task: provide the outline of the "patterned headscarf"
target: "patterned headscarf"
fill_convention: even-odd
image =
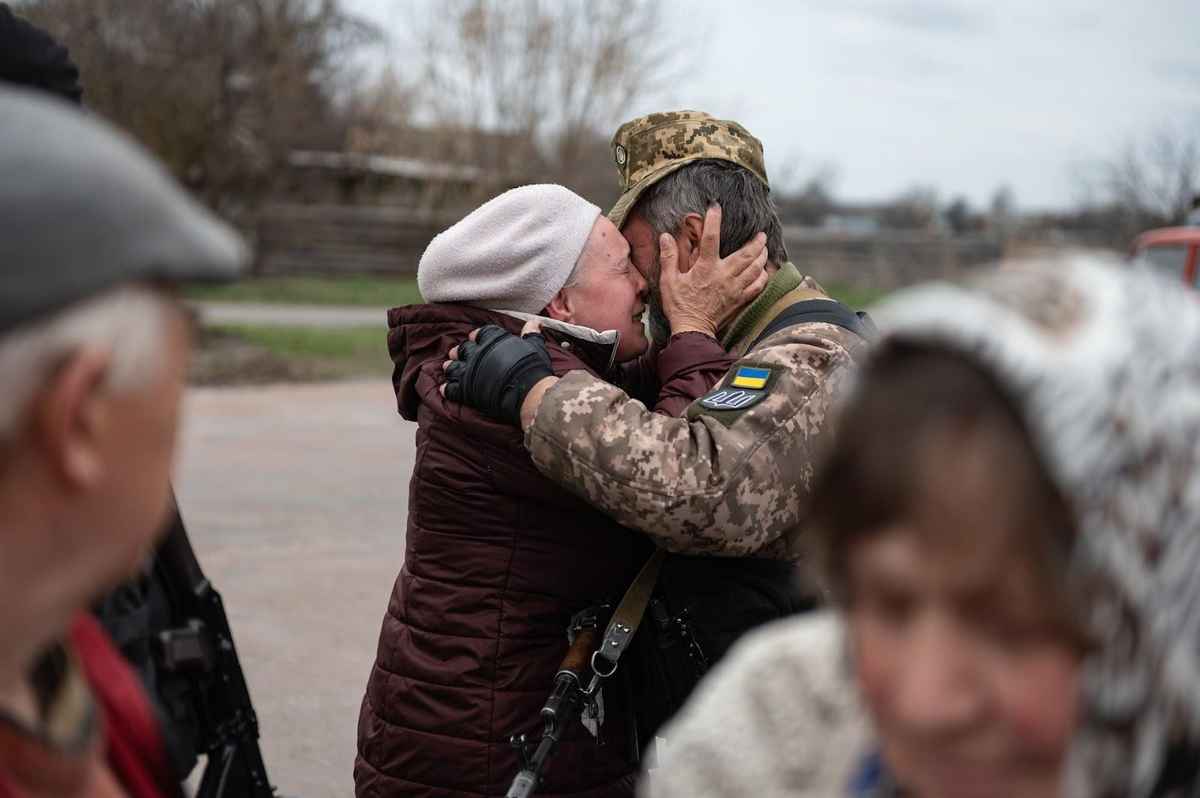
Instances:
[[[1200,754],[1200,296],[1182,284],[1139,272],[1114,259],[1077,255],[1049,262],[1033,262],[992,272],[968,286],[936,284],[901,293],[875,313],[888,338],[940,344],[972,358],[1005,384],[1018,402],[1043,463],[1072,506],[1079,534],[1071,556],[1069,585],[1086,586],[1080,620],[1098,646],[1086,653],[1082,670],[1081,718],[1068,760],[1067,795],[1106,798],[1177,794],[1161,786],[1169,754],[1194,762]],[[1194,770],[1177,788],[1196,790]]]

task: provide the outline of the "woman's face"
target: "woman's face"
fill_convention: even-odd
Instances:
[[[1059,795],[1064,759],[1076,720],[1080,654],[1062,622],[1061,602],[1046,586],[1017,524],[1023,513],[1004,474],[995,470],[986,435],[974,434],[970,440],[945,438],[918,457],[922,495],[915,497],[907,517],[861,536],[847,551],[850,641],[859,690],[872,717],[887,766],[898,783],[919,798]]]
[[[602,215],[597,219],[581,255],[576,283],[562,290],[547,312],[553,317],[600,331],[616,330],[621,334],[616,359],[622,362],[639,357],[649,346],[643,323],[647,288],[647,283],[631,262],[629,245],[612,222]]]

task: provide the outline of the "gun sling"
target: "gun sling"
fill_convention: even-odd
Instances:
[[[600,647],[592,656],[592,671],[602,679],[612,676],[617,669],[619,659],[627,648],[642,621],[654,590],[665,552],[658,548],[647,561],[624,595],[607,626]]]
[[[795,303],[784,310],[769,323],[754,340],[748,349],[752,349],[768,337],[790,326],[805,323],[829,323],[847,330],[866,340],[870,340],[876,337],[877,331],[874,323],[864,311],[856,312],[837,301],[822,299],[814,299]]]

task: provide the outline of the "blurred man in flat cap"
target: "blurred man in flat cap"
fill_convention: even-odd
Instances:
[[[719,383],[675,418],[653,413],[616,387],[578,371],[515,385],[494,347],[468,347],[465,368],[450,369],[446,395],[461,395],[464,402],[490,413],[485,382],[500,383],[509,403],[518,389],[526,447],[539,471],[629,527],[640,529],[668,553],[657,581],[660,607],[651,609],[668,637],[685,629],[685,655],[655,670],[675,675],[673,691],[646,681],[641,703],[650,705],[648,731],[670,714],[678,700],[746,629],[811,605],[812,589],[798,588],[794,563],[800,558],[806,529],[808,490],[820,441],[827,435],[827,415],[871,333],[869,320],[835,301],[788,260],[780,221],[771,197],[761,142],[739,124],[693,110],[652,114],[623,124],[612,139],[612,155],[623,193],[608,215],[630,244],[632,261],[650,285],[651,330],[658,345],[684,335],[708,335],[736,360]],[[674,294],[662,276],[697,263],[704,242],[718,235],[722,257],[765,232],[770,277],[763,288],[724,326],[699,329],[691,297]],[[537,337],[529,337],[523,346],[536,347]]]
[[[257,785],[259,795],[270,791],[258,746],[255,717],[244,689],[244,678],[232,647],[232,636],[218,596],[197,562],[179,511],[173,500],[164,536],[137,574],[94,601],[91,608],[108,637],[137,673],[151,700],[175,780],[183,783],[191,775],[201,755],[219,748],[235,758],[238,766],[230,772],[221,758],[209,756],[201,784],[201,796],[216,773],[225,772],[226,795],[248,781]],[[7,3],[0,2],[0,81],[34,89],[81,106],[83,93],[79,71],[66,47],[47,32],[12,12]],[[195,646],[197,623],[204,629],[208,644]],[[220,660],[205,657],[202,652],[219,649],[226,652]],[[213,685],[219,685],[223,701],[213,694]],[[212,704],[222,704],[224,711],[213,711]],[[198,593],[200,582],[208,587]],[[226,745],[237,741],[232,751]]]
[[[0,713],[0,795],[160,796],[178,794],[149,702],[132,672],[86,609],[91,601],[137,571],[153,545],[168,508],[168,478],[174,451],[179,405],[191,341],[190,321],[169,287],[183,281],[232,279],[244,265],[247,251],[237,235],[187,197],[141,149],[108,126],[54,99],[0,86],[0,308],[0,523]]]

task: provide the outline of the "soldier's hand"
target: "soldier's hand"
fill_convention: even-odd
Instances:
[[[518,337],[495,325],[488,325],[472,332],[468,341],[453,348],[443,366],[447,381],[440,389],[446,399],[465,404],[495,418],[520,426],[522,406],[527,394],[541,381],[554,375],[542,335],[536,331]]]
[[[697,330],[716,338],[718,331],[763,290],[768,279],[765,267],[767,260],[766,236],[761,232],[735,252],[723,259],[719,257],[720,243],[721,210],[718,205],[707,210],[698,250],[689,269],[682,271],[674,238],[665,234],[660,237],[660,285],[664,311],[671,325],[672,335]]]

